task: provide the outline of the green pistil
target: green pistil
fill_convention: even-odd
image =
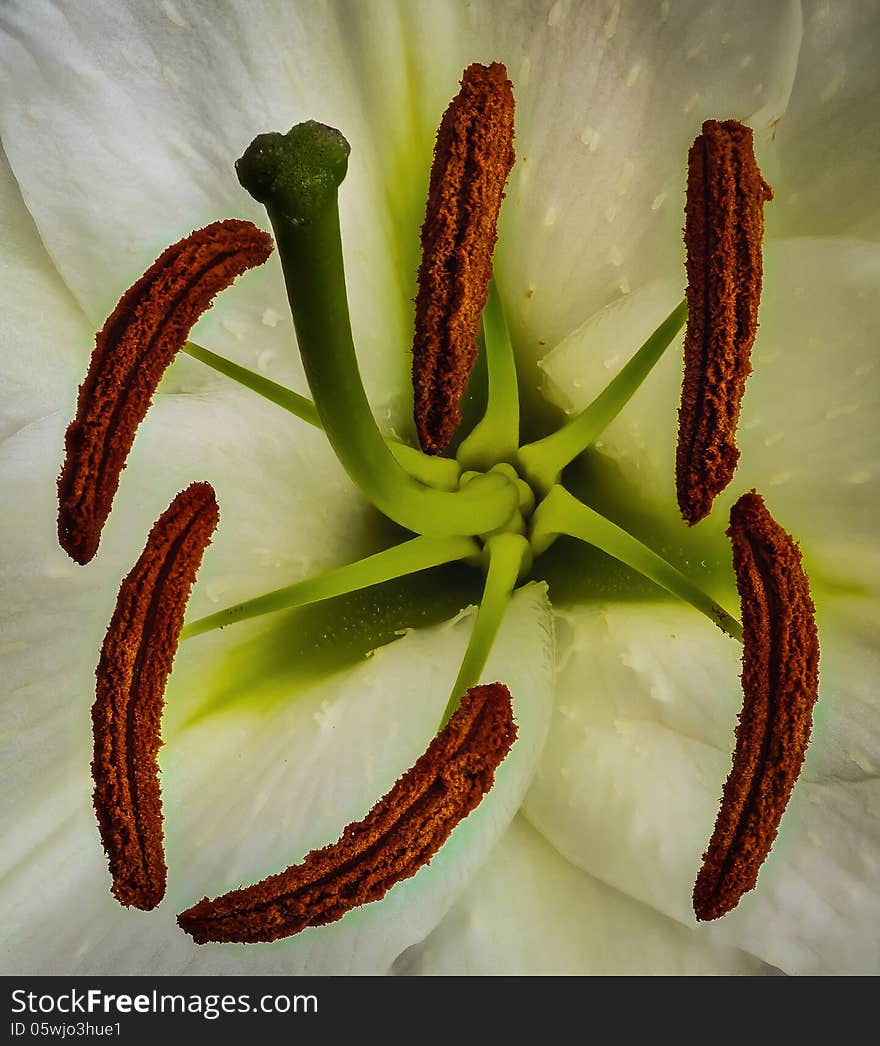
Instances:
[[[463,660],[439,728],[443,728],[456,710],[464,693],[478,683],[511,597],[515,584],[525,564],[531,562],[531,552],[528,541],[520,535],[507,533],[494,536],[487,541],[484,552],[489,561],[483,596]]]
[[[339,132],[312,121],[293,128],[287,135],[260,135],[236,164],[241,184],[266,207],[274,230],[304,367],[317,411],[335,454],[353,481],[382,513],[402,526],[423,535],[439,537],[483,533],[504,525],[517,508],[517,489],[502,475],[485,476],[456,492],[435,490],[413,479],[389,450],[373,418],[360,376],[352,336],[345,283],[338,209],[338,190],[347,170],[348,144]]]
[[[482,315],[482,322],[486,355],[488,384],[488,399],[485,415],[459,447],[457,458],[463,469],[485,471],[500,462],[515,462],[519,440],[519,406],[517,376],[514,355],[501,301],[494,280],[489,285],[488,299]]]
[[[591,403],[559,430],[544,438],[520,449],[517,460],[521,473],[537,492],[546,493],[557,483],[562,469],[596,440],[620,412],[661,358],[684,324],[687,314],[686,301],[681,301],[610,383]]]
[[[464,537],[440,539],[419,537],[358,561],[336,568],[314,578],[310,578],[227,608],[186,625],[181,634],[183,640],[224,626],[274,612],[312,604],[444,564],[478,556],[480,547],[472,540]]]
[[[193,342],[186,342],[181,351],[244,386],[314,427],[322,429],[321,421],[314,403],[308,398],[253,371],[237,364]],[[414,478],[439,490],[452,491],[458,489],[460,472],[459,466],[455,461],[428,455],[388,437],[383,437],[391,453],[402,467]]]
[[[625,531],[576,499],[561,486],[554,486],[535,511],[532,522],[531,539],[532,547],[536,555],[540,554],[561,534],[572,536],[592,545],[630,567],[699,611],[731,637],[742,643],[742,626],[736,619],[674,567]]]

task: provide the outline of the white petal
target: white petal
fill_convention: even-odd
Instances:
[[[880,29],[880,8],[876,3],[832,4],[811,0],[804,5],[804,31],[796,77],[788,108],[775,133],[778,153],[778,191],[770,226],[789,235],[880,235],[880,198],[877,191],[877,169],[880,162],[880,139],[876,127],[876,107],[880,81],[880,71],[876,58],[876,43]]]
[[[740,701],[736,644],[710,631],[688,611],[662,604],[573,611],[559,631],[562,666],[559,681],[559,702],[539,772],[525,804],[526,815],[570,861],[614,887],[692,928],[691,889],[717,813],[718,798],[728,771]],[[853,608],[829,603],[819,621],[823,651],[817,725],[805,770],[783,820],[780,835],[760,874],[757,888],[744,897],[736,911],[708,929],[712,940],[741,948],[787,972],[878,972],[880,957],[874,928],[880,911],[873,884],[880,861],[880,790],[874,770],[879,753],[873,729],[857,743],[858,724],[877,719],[877,700],[870,690],[871,661],[857,643],[836,643]]]
[[[699,930],[689,930],[583,873],[563,859],[523,818],[517,818],[459,901],[425,942],[406,951],[395,965],[395,973],[407,975],[671,975],[754,974],[768,972],[764,965],[736,949],[714,944]]]
[[[76,388],[91,341],[91,335],[81,312],[57,273],[40,240],[35,226],[22,201],[18,186],[0,148],[0,241],[4,245],[0,260],[0,314],[3,318],[0,343],[3,379],[0,389],[0,439],[5,438],[23,425],[58,408],[59,404],[66,402],[68,390]]]
[[[880,437],[873,419],[880,408],[880,368],[875,359],[880,313],[875,290],[880,274],[880,248],[863,241],[796,239],[768,244],[759,330],[753,351],[753,371],[747,385],[737,437],[742,456],[730,487],[716,502],[711,518],[693,532],[695,542],[708,533],[718,544],[732,502],[751,486],[763,494],[773,515],[801,542],[815,580],[836,579],[859,585],[876,585],[880,576],[875,552],[876,515],[880,486]],[[655,512],[668,518],[676,517],[674,467],[682,353],[675,344],[601,439],[601,449],[618,463],[628,481]],[[630,299],[599,313],[544,361],[549,395],[570,410],[588,404],[676,301],[671,281],[643,287]]]
[[[753,124],[761,138],[785,107],[795,68],[800,38],[800,5],[756,3],[554,4],[511,51],[510,67],[517,93],[517,162],[503,216],[500,261],[505,299],[522,351],[544,352],[603,305],[645,282],[681,271],[686,154],[704,119],[733,117]]]
[[[106,1],[63,10],[43,0],[21,15],[6,13],[4,106],[0,127],[30,208],[61,272],[96,324],[124,289],[165,244],[212,218],[234,214],[265,220],[236,183],[231,163],[256,132],[314,117],[342,128],[353,144],[352,168],[341,197],[353,319],[369,392],[380,407],[390,403],[395,424],[406,424],[408,355],[418,239],[434,129],[466,63],[496,58],[507,62],[519,98],[517,173],[511,183],[499,256],[508,308],[530,351],[552,342],[625,286],[678,261],[683,157],[704,116],[731,114],[765,123],[784,108],[794,70],[800,31],[798,4],[681,5],[636,9],[503,3],[463,8],[434,4],[297,6],[224,9],[207,4],[182,5],[175,16]],[[212,346],[225,353],[259,355],[279,380],[300,382],[277,264],[256,276],[223,329],[210,328]]]

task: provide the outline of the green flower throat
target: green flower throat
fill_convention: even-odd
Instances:
[[[484,412],[452,456],[432,456],[383,435],[377,427],[359,373],[347,302],[337,195],[347,171],[349,145],[339,131],[311,121],[282,134],[259,135],[236,165],[241,184],[268,210],[284,275],[299,348],[312,395],[312,401],[189,342],[184,351],[324,431],[343,469],[380,513],[414,536],[365,558],[249,600],[187,624],[183,639],[266,613],[318,603],[446,564],[464,562],[485,571],[483,592],[472,633],[440,726],[448,721],[463,694],[478,682],[516,584],[541,577],[539,557],[563,534],[602,551],[701,612],[733,638],[742,639],[741,624],[670,562],[576,497],[562,482],[563,470],[593,444],[617,416],[682,329],[688,311],[681,301],[591,404],[544,438],[521,445],[519,395],[515,357],[498,288],[490,282],[481,323],[481,365],[486,383]]]

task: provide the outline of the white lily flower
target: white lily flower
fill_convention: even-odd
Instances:
[[[8,973],[761,973],[879,972],[880,700],[877,696],[880,573],[875,539],[880,371],[875,362],[880,265],[875,47],[880,19],[876,4],[539,2],[138,3],[31,0],[0,11],[3,281],[0,477],[8,498],[2,534],[4,764],[8,808],[2,883]],[[261,879],[336,838],[412,764],[433,734],[471,630],[480,575],[445,568],[313,610],[271,615],[183,643],[166,697],[161,760],[168,874],[168,897],[153,913],[122,909],[111,897],[91,800],[91,721],[95,662],[118,588],[160,511],[194,479],[215,485],[222,519],[189,604],[190,619],[359,557],[388,543],[390,532],[340,469],[322,434],[186,357],[174,363],[136,440],[95,562],[77,568],[57,546],[55,480],[96,325],[165,245],[219,217],[266,218],[236,181],[233,163],[255,134],[313,118],[343,130],[353,149],[340,203],[352,323],[367,394],[385,430],[411,434],[410,352],[418,241],[435,127],[467,63],[504,61],[516,90],[517,157],[501,219],[495,273],[518,356],[527,423],[543,396],[567,412],[587,405],[683,294],[681,229],[686,152],[704,119],[734,117],[753,126],[761,168],[777,195],[766,211],[765,293],[738,439],[742,455],[734,482],[696,532],[685,531],[675,505],[674,460],[681,359],[673,347],[606,432],[583,474],[600,506],[709,587],[733,592],[724,527],[732,500],[755,485],[803,549],[817,607],[822,654],[819,701],[808,759],[757,887],[723,920],[697,924],[690,894],[727,772],[740,696],[738,646],[696,613],[601,557],[557,546],[546,576],[515,594],[482,678],[503,680],[512,692],[520,736],[489,795],[425,869],[340,921],[268,945],[196,945],[176,927],[176,914],[199,899]],[[225,291],[194,332],[199,343],[293,388],[306,390],[276,258]]]

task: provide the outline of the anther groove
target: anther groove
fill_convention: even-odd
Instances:
[[[441,847],[458,823],[477,806],[494,781],[494,774],[516,738],[509,691],[500,682],[470,689],[446,727],[434,739],[426,751],[361,821],[348,825],[337,843],[309,853],[303,862],[248,888],[235,890],[212,901],[206,898],[177,917],[180,925],[197,943],[273,941],[296,933],[308,926],[322,925],[338,920],[353,908],[381,898],[396,883],[414,875]]]
[[[753,491],[741,497],[732,510],[728,534],[732,540],[734,566],[742,603],[744,638],[742,683],[744,695],[731,771],[725,785],[717,821],[694,888],[694,909],[698,920],[714,920],[734,908],[744,893],[755,887],[759,870],[773,845],[781,819],[803,763],[811,731],[813,705],[817,699],[819,647],[809,583],[801,562],[801,553],[793,539],[772,518],[759,495]]]
[[[414,417],[423,451],[438,454],[445,448],[461,420],[459,404],[478,353],[476,339],[481,313],[487,301],[498,220],[505,182],[514,162],[514,97],[505,67],[498,62],[487,66],[473,64],[464,71],[460,91],[444,113],[436,139],[425,220],[422,229],[422,261],[419,271],[413,351]]]
[[[709,513],[714,499],[730,482],[739,458],[735,437],[746,381],[751,370],[751,349],[755,338],[762,279],[763,206],[773,195],[754,159],[752,130],[736,121],[707,120],[689,153],[685,232],[688,316],[684,350],[685,366],[680,410],[676,470],[678,501],[684,520],[692,526]]]
[[[248,222],[233,219],[212,223],[166,249],[137,282],[127,290],[97,336],[87,375],[80,388],[76,416],[65,433],[66,458],[58,483],[59,506],[58,531],[60,544],[74,560],[84,565],[93,558],[139,424],[143,420],[162,375],[186,341],[190,330],[218,293],[248,269],[265,262],[272,250],[272,238]]]
[[[162,814],[157,755],[161,742],[161,722],[165,685],[173,664],[190,589],[219,518],[213,489],[206,483],[195,483],[179,494],[152,528],[141,556],[121,585],[96,672],[96,699],[92,709],[94,740],[94,804],[113,882],[112,890],[120,903],[148,910],[156,906],[164,895],[166,875],[163,847]]]

